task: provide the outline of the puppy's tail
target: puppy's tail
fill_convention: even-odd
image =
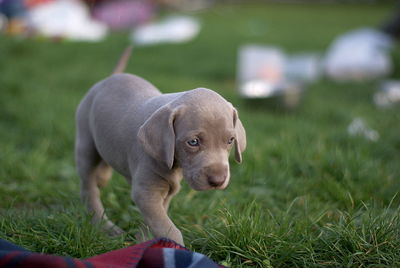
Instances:
[[[131,54],[132,53],[133,45],[131,44],[125,49],[120,58],[117,65],[116,66],[112,74],[123,73],[125,69]]]

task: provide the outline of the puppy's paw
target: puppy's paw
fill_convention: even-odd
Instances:
[[[122,235],[126,232],[122,230],[122,229],[115,225],[114,227],[108,230],[109,235],[112,237],[117,237]]]
[[[117,237],[123,235],[125,232],[123,230],[113,223],[109,221],[107,221],[103,227],[103,228],[108,235],[112,237]]]

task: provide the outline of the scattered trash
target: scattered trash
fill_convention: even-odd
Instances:
[[[252,45],[245,45],[239,49],[238,75],[239,91],[241,96],[247,99],[270,99],[282,105],[286,108],[295,108],[300,102],[304,89],[304,83],[316,80],[319,76],[319,59],[317,55],[313,54],[301,54],[289,56],[285,55],[281,50],[275,47]]]
[[[138,45],[150,45],[162,43],[177,43],[186,42],[191,40],[197,36],[200,30],[200,22],[196,19],[191,17],[185,16],[173,16],[165,19],[159,22],[151,23],[142,25],[138,27],[132,32],[131,37],[131,41]]]
[[[29,1],[25,0],[0,0],[0,13],[1,13],[8,18],[20,18],[24,16],[26,12],[26,3],[24,3]]]
[[[160,2],[164,5],[168,7],[169,9],[178,10],[186,12],[191,11],[189,12],[197,11],[205,9],[210,8],[218,1],[214,0],[189,0],[191,1],[183,0],[170,0],[166,1],[158,1]]]
[[[7,22],[8,24],[7,20],[8,21],[6,16],[0,13],[0,32],[2,32],[6,31],[7,27]]]
[[[347,129],[348,133],[352,136],[362,136],[368,140],[371,141],[375,142],[379,140],[379,133],[375,130],[368,127],[365,121],[361,118],[354,118],[352,122],[349,125]]]
[[[392,46],[393,40],[386,34],[380,31],[372,29],[365,28],[363,29],[357,29],[338,37],[332,44],[328,50],[325,60],[325,69],[327,76],[333,79],[341,81],[348,80],[367,80],[382,77],[390,73],[392,65],[388,51]]]
[[[242,85],[248,82],[257,81],[265,81],[273,87],[276,84],[283,80],[284,76],[284,71],[285,57],[283,53],[280,49],[273,47],[251,45],[247,45],[240,48],[239,54],[238,75],[239,83]],[[255,95],[256,98],[262,96],[267,97],[276,90],[270,89],[260,95],[260,92]],[[251,92],[242,92],[245,96],[252,97]]]
[[[317,80],[320,78],[322,69],[320,56],[316,53],[301,53],[303,54],[298,54],[286,56],[285,67],[285,76],[290,80],[312,82]]]
[[[98,41],[103,39],[108,31],[106,25],[93,20],[90,16],[89,11],[84,4],[77,0],[60,0],[58,1],[53,1],[35,6],[30,9],[27,15],[30,27],[36,32],[45,36],[50,37],[65,38],[77,40],[92,41]]]
[[[388,80],[383,82],[382,83],[380,89],[377,93],[374,94],[373,98],[374,102],[378,107],[385,108],[391,107],[395,105],[400,103],[400,80]]]
[[[27,24],[24,19],[27,11],[23,0],[0,0],[0,32],[6,33],[10,35],[25,35],[27,31]]]
[[[136,26],[144,23],[150,20],[154,14],[154,7],[152,1],[136,0],[117,0],[113,1],[103,1],[98,4],[94,4],[92,12],[95,19],[106,24],[112,29],[131,29]]]
[[[72,40],[87,41],[98,41],[103,39],[107,32],[107,26],[92,19],[87,6],[81,0],[0,0],[0,30],[8,34],[26,37],[38,35],[50,38],[64,38]]]

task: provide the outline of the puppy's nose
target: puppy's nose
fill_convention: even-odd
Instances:
[[[215,164],[208,166],[205,170],[205,174],[207,174],[207,180],[208,184],[212,187],[218,187],[222,186],[225,182],[228,176],[229,172],[229,166],[225,164]]]
[[[207,177],[209,185],[212,187],[218,187],[223,185],[225,181],[226,177],[226,175],[222,175],[224,176],[209,176]]]

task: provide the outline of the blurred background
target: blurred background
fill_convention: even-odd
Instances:
[[[184,232],[187,245],[228,264],[267,267],[265,263],[289,267],[331,263],[376,264],[400,264],[398,252],[400,221],[398,217],[400,177],[400,50],[398,44],[400,29],[400,7],[396,1],[328,0],[275,1],[159,0],[148,1],[134,0],[99,1],[93,0],[0,0],[0,214],[0,237],[42,252],[84,257],[122,246],[127,241],[131,241],[142,219],[129,198],[129,186],[123,178],[116,174],[102,196],[110,218],[132,235],[112,243],[104,236],[88,237],[87,243],[76,238],[96,227],[75,220],[86,215],[79,202],[79,182],[73,159],[74,128],[74,114],[79,101],[93,84],[110,75],[122,52],[131,43],[134,48],[126,71],[144,77],[165,93],[183,91],[199,87],[212,88],[234,104],[247,131],[248,145],[242,165],[231,163],[231,185],[224,191],[194,192],[183,182],[183,190],[171,203],[171,217]],[[77,227],[68,233],[75,241],[65,241],[65,224]],[[85,252],[85,243],[103,245]],[[363,232],[368,227],[372,232],[367,238]],[[83,243],[77,250],[75,243]]]

